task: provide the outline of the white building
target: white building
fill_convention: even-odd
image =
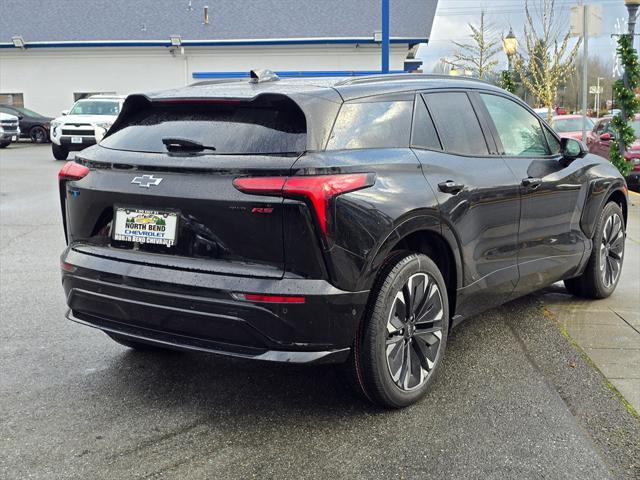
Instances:
[[[0,102],[26,107],[46,115],[57,116],[77,99],[92,93],[113,93],[122,94],[168,88],[192,83],[198,79],[244,75],[252,68],[269,68],[283,75],[344,75],[379,71],[381,67],[381,0],[118,0],[10,1],[0,18]],[[420,42],[427,44],[438,0],[390,0],[390,71],[402,71],[408,51]]]

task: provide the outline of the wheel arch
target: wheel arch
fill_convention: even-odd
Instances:
[[[626,186],[622,177],[613,179],[602,178],[594,180],[590,183],[585,206],[582,215],[580,223],[582,230],[588,238],[592,238],[595,232],[597,220],[602,209],[610,201],[616,202],[622,208],[625,225],[627,221],[628,207],[627,203]]]
[[[449,303],[450,317],[454,316],[456,307],[457,295],[457,290],[460,286],[463,277],[461,257],[459,247],[452,232],[447,228],[443,230],[441,220],[436,215],[413,217],[400,225],[388,236],[376,253],[369,270],[374,275],[365,277],[366,281],[373,283],[381,266],[385,263],[385,260],[395,252],[403,250],[424,254],[430,257],[436,264],[440,270],[445,280]]]

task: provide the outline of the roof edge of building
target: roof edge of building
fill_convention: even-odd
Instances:
[[[241,39],[219,40],[181,40],[181,46],[255,46],[333,44],[380,44],[371,37],[325,37],[323,38],[293,38],[271,39]],[[164,47],[169,48],[173,46],[170,39],[165,40],[112,40],[62,41],[25,42],[24,48],[82,48],[105,47]],[[414,45],[420,43],[428,43],[428,38],[422,37],[391,37],[389,42],[397,44],[405,44]],[[18,48],[11,42],[0,42],[0,48]]]

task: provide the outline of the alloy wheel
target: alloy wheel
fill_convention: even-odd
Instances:
[[[33,143],[43,143],[46,141],[47,137],[46,131],[41,127],[37,127],[32,128],[30,132],[30,137]]]
[[[429,274],[417,273],[410,277],[394,298],[387,324],[386,354],[387,366],[393,380],[401,390],[410,391],[420,387],[427,379],[435,364],[442,339],[442,331],[444,318],[442,293],[436,282]]]
[[[605,287],[609,288],[616,283],[620,274],[624,249],[624,237],[623,222],[618,213],[614,213],[607,218],[604,226],[602,236],[602,241],[600,245],[600,271],[602,280]]]

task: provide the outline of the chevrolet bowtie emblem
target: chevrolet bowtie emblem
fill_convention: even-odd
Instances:
[[[145,175],[139,176],[134,178],[130,183],[137,184],[141,187],[145,188],[149,188],[151,186],[156,186],[160,184],[163,178],[158,178],[151,175]]]

